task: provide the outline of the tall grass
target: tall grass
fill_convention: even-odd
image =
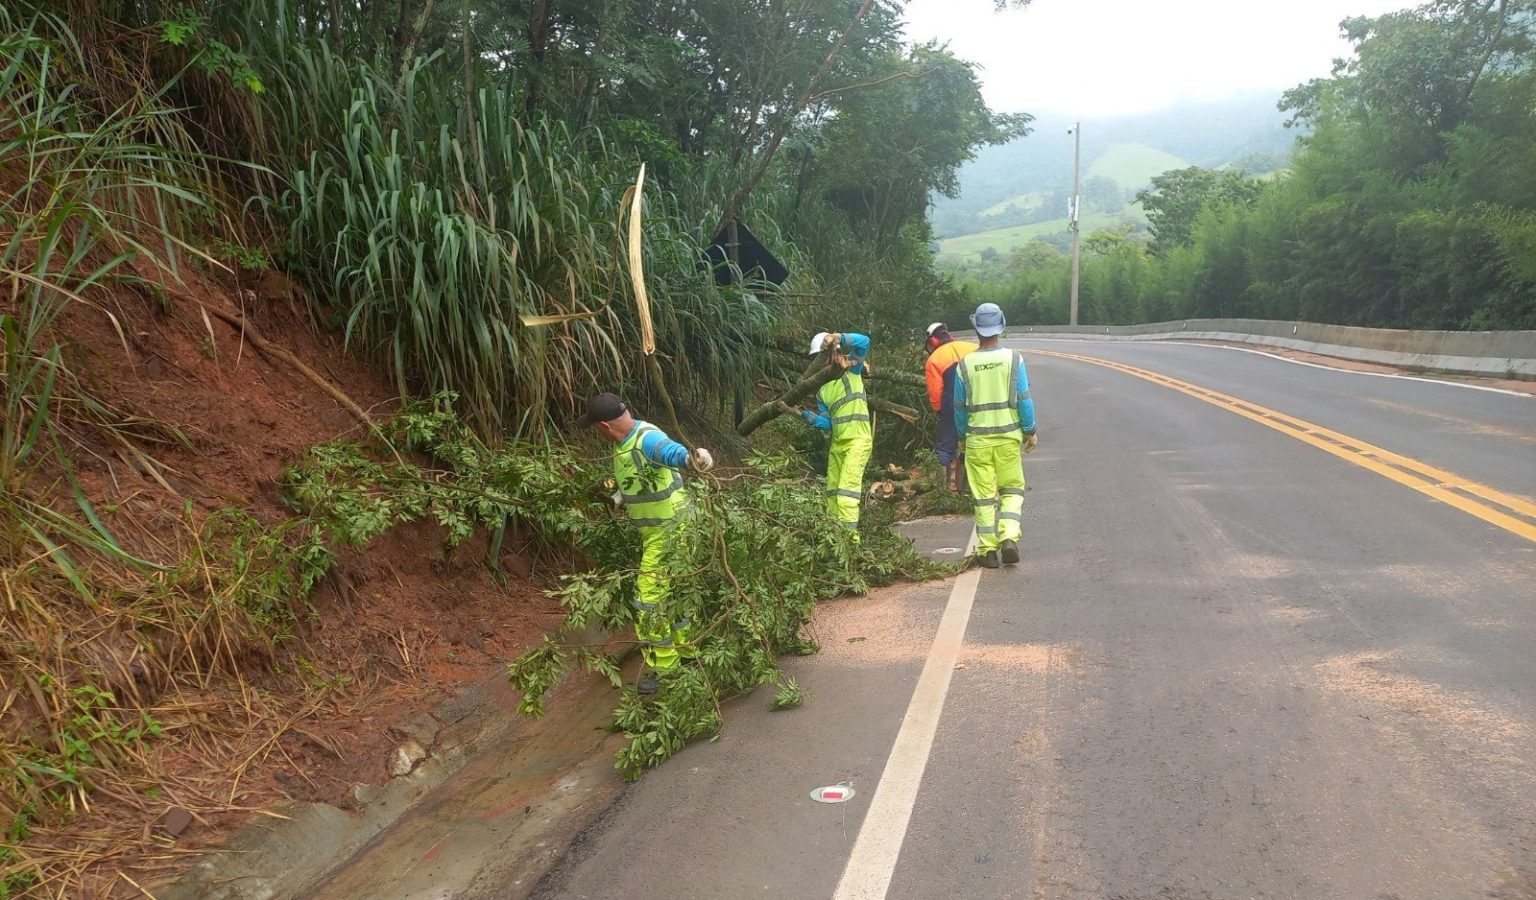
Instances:
[[[27,484],[39,470],[65,465],[56,451],[59,419],[91,419],[103,426],[109,411],[79,390],[65,366],[51,328],[72,303],[92,305],[122,331],[113,313],[90,298],[105,283],[139,278],[134,269],[175,271],[183,244],[180,236],[190,212],[201,206],[206,173],[197,158],[160,143],[179,130],[172,112],[141,92],[131,104],[103,111],[81,86],[87,75],[83,54],[63,22],[40,13],[23,22],[0,8],[0,179],[7,189],[0,196],[0,273],[6,302],[0,310],[4,380],[0,390],[0,527],[4,531],[3,558],[12,562],[40,543],[63,572],[76,580],[62,542],[83,542],[94,550],[122,555],[78,490],[74,491],[85,525],[28,498]]]
[[[160,727],[146,711],[183,670],[206,671],[211,659],[233,646],[218,639],[229,619],[202,594],[204,571],[183,572],[133,554],[109,531],[73,472],[74,451],[92,448],[146,461],[146,445],[179,438],[175,431],[126,415],[89,393],[67,364],[56,326],[73,305],[110,320],[125,341],[108,288],[145,278],[172,278],[189,246],[186,236],[207,213],[207,165],[194,153],[175,111],[160,99],[163,85],[121,83],[117,99],[105,98],[74,35],[61,20],[36,12],[28,16],[0,7],[0,599],[0,874],[0,896],[24,889],[61,897],[72,892],[60,875],[86,857],[72,851],[39,859],[24,839],[90,809],[94,791],[135,795],[123,782],[144,769],[144,744]]]
[[[259,129],[287,186],[267,200],[272,220],[286,230],[287,258],[318,296],[335,300],[349,342],[389,362],[404,393],[456,392],[466,414],[483,429],[532,433],[575,407],[595,387],[641,388],[639,334],[619,229],[622,200],[638,166],[591,133],[574,133],[555,121],[521,125],[522,102],[510,83],[478,90],[472,120],[459,82],[441,57],[421,59],[399,79],[380,65],[340,59],[319,41],[299,39],[268,22],[274,51],[264,54],[269,73]],[[707,210],[685,215],[673,194],[647,187],[645,265],[664,370],[678,393],[702,400],[750,386],[765,370],[770,307],[745,291],[717,288],[709,272],[700,268]],[[525,326],[524,317],[567,317],[554,324]]]

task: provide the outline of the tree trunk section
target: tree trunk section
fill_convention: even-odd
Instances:
[[[398,94],[403,92],[410,67],[414,59],[419,42],[436,0],[427,0],[423,5],[420,13],[412,23],[401,52],[396,88]],[[405,6],[402,4],[402,18],[405,13]]]
[[[466,121],[471,157],[478,162],[480,158],[480,141],[478,131],[478,121],[476,87],[476,66],[471,28],[470,0],[462,0],[462,45],[463,61],[465,69],[464,78]]]
[[[738,216],[742,207],[765,175],[783,141],[799,115],[811,101],[823,79],[842,50],[846,46],[858,24],[874,5],[874,0],[864,0],[850,23],[830,49],[811,79],[799,100],[785,116],[776,130],[749,177],[725,207],[716,233],[730,221]]]
[[[781,414],[777,404],[781,402],[793,405],[806,398],[822,386],[840,375],[845,369],[835,361],[831,361],[814,368],[782,394],[767,403],[760,406],[744,419],[737,429],[738,434],[744,437],[749,435],[764,424]],[[817,362],[823,361],[819,357]]]
[[[535,0],[529,24],[528,37],[530,52],[529,83],[524,106],[524,118],[525,124],[531,123],[542,101],[542,70],[544,58],[547,54],[552,0]]]

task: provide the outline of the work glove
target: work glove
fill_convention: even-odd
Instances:
[[[610,498],[615,507],[623,507],[624,503],[622,491],[615,491]]]
[[[714,466],[714,461],[711,453],[707,449],[697,448],[690,455],[690,462],[693,468],[700,472],[709,472]]]
[[[1038,436],[1035,434],[1026,434],[1024,440],[1022,451],[1026,454],[1034,452],[1038,443]]]

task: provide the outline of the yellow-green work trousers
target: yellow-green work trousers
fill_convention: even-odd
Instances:
[[[635,636],[642,642],[642,656],[648,666],[658,672],[675,668],[681,659],[694,657],[697,653],[690,643],[691,623],[672,609],[669,602],[670,584],[666,569],[673,547],[683,523],[678,522],[669,527],[641,527],[642,553],[637,579]]]
[[[1019,540],[1022,532],[1022,513],[1026,483],[1022,465],[1021,440],[1015,435],[974,436],[967,439],[965,462],[973,503],[978,553],[983,555],[996,550],[1002,540]]]
[[[828,514],[857,534],[860,516],[860,504],[863,496],[862,479],[872,451],[872,436],[866,433],[835,441],[830,444],[827,465],[826,498]]]

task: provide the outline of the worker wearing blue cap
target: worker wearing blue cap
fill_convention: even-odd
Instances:
[[[966,469],[974,504],[977,562],[987,569],[1018,562],[1025,484],[1021,453],[1032,452],[1037,444],[1035,415],[1024,358],[1021,352],[1000,346],[1006,322],[1003,312],[996,304],[984,303],[970,317],[979,337],[979,348],[956,363],[957,376],[954,392],[954,415],[957,433],[966,443]]]

